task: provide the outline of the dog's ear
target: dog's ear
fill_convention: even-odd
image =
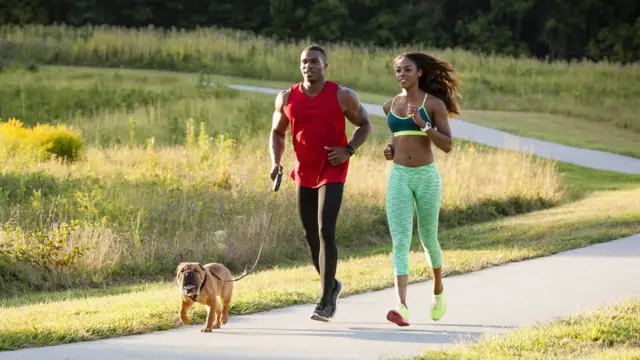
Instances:
[[[180,280],[179,279],[181,274],[181,271],[187,263],[186,262],[182,262],[177,266],[176,271],[176,279]]]
[[[202,272],[203,279],[205,276],[206,278],[206,269],[201,265],[203,264],[197,263],[197,265],[200,269]]]

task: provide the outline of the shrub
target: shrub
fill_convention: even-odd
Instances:
[[[91,249],[90,247],[73,246],[70,242],[70,235],[78,228],[78,223],[75,222],[70,225],[66,223],[62,223],[56,228],[47,233],[39,231],[31,232],[25,232],[20,228],[12,225],[8,223],[0,224],[0,251],[9,256],[9,258],[15,261],[28,263],[46,270],[62,270],[66,268],[70,268],[78,262],[85,252]]]
[[[71,162],[78,159],[84,146],[84,142],[77,131],[65,125],[38,124],[32,128],[25,128],[23,123],[19,119],[12,118],[5,122],[0,122],[0,136],[2,151],[0,152],[9,156],[25,152],[33,156],[39,160],[47,160],[53,157],[67,162]]]

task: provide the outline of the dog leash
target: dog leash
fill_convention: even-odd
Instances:
[[[229,280],[224,280],[218,277],[215,273],[210,273],[219,280],[223,282],[235,282],[240,280],[248,275],[253,271],[258,262],[261,255],[261,252],[268,236],[273,217],[273,213],[275,212],[275,207],[277,196],[278,191],[281,183],[282,177],[282,169],[281,167],[274,180],[272,191],[273,190],[275,192],[274,197],[272,201],[272,208],[270,217],[266,232],[261,244],[258,254],[254,263],[251,269],[247,272],[246,265],[242,276],[235,279]]]

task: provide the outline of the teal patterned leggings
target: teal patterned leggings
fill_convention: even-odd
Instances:
[[[408,167],[400,165],[394,163],[389,176],[386,194],[386,207],[387,219],[392,240],[393,250],[393,265],[394,275],[409,275],[409,251],[413,233],[414,205],[417,212],[419,237],[425,252],[426,261],[432,268],[437,269],[442,266],[441,249],[438,239],[438,221],[441,202],[442,186],[440,174],[435,162],[428,165],[417,167]]]

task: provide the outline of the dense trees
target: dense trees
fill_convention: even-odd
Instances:
[[[556,59],[584,58],[626,62],[640,60],[640,1],[636,0],[353,0],[161,0],[0,0],[0,22],[17,24],[36,23],[65,23],[70,25],[105,24],[133,27],[148,26],[189,28],[213,26],[250,30],[282,39],[309,37],[317,41],[347,42],[381,45],[420,43],[435,47],[458,47],[478,51]]]

